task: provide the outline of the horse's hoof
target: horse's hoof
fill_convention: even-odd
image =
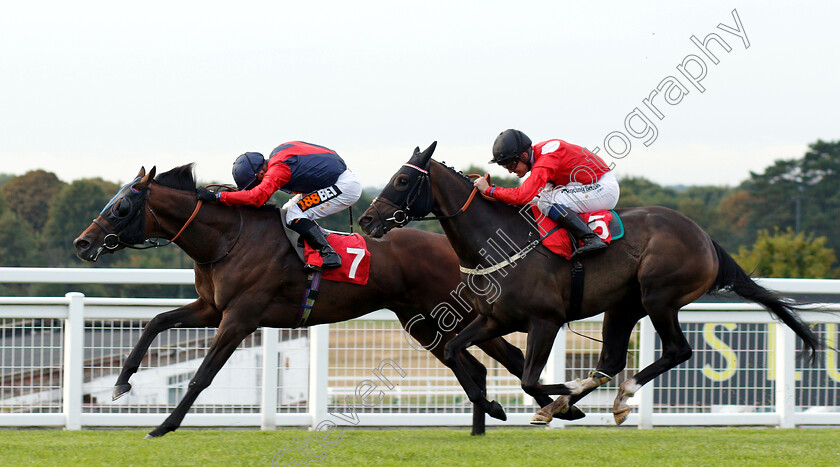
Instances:
[[[627,408],[621,409],[613,412],[614,414],[615,421],[617,425],[621,425],[627,418],[631,410],[628,406]]]
[[[112,397],[112,401],[115,401],[130,391],[131,387],[131,383],[125,383],[123,384],[117,384],[114,388]]]
[[[554,415],[558,416],[556,418],[564,420],[569,421],[577,420],[585,417],[585,413],[575,405],[573,405],[564,413]]]
[[[167,429],[162,427],[158,427],[152,431],[147,434],[144,438],[145,439],[149,439],[158,438],[163,436],[173,430]]]
[[[496,401],[491,401],[488,410],[485,410],[485,412],[492,417],[499,420],[504,421],[507,419],[506,414],[502,406]]]
[[[530,425],[547,425],[552,421],[552,416],[542,411],[538,411],[532,418],[530,421]]]

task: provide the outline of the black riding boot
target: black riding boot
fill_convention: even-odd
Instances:
[[[323,262],[322,269],[329,269],[341,267],[342,263],[339,255],[329,244],[321,230],[315,222],[306,218],[303,218],[294,220],[289,227],[296,232],[299,233],[304,240],[310,247],[319,252]]]
[[[549,212],[548,217],[556,222],[569,231],[573,237],[583,242],[582,246],[575,245],[577,255],[582,255],[605,248],[608,246],[595,232],[594,234],[578,213],[573,211],[564,205],[553,204]]]

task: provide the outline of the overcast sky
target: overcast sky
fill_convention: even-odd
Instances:
[[[644,176],[660,184],[735,185],[779,159],[800,157],[810,142],[840,138],[840,36],[837,29],[838,2],[722,1],[689,2],[447,1],[237,1],[51,2],[35,1],[3,2],[0,15],[0,173],[20,174],[43,167],[66,181],[97,176],[113,181],[128,181],[142,165],[163,170],[194,161],[199,180],[231,182],[230,167],[236,156],[248,150],[267,154],[282,141],[301,140],[334,148],[369,187],[382,185],[415,148],[438,140],[436,159],[463,168],[472,163],[486,166],[494,136],[506,128],[519,128],[536,141],[559,138],[600,151],[620,175]],[[713,37],[708,47],[717,64],[690,40],[692,35],[702,42],[713,32],[731,49],[728,53]],[[677,68],[685,61],[686,74],[705,77],[693,83]],[[671,104],[660,93],[650,96],[659,87],[670,90]]]

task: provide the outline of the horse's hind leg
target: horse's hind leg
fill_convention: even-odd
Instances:
[[[157,335],[166,330],[176,327],[217,327],[221,319],[221,313],[202,299],[193,302],[180,308],[159,314],[146,324],[140,337],[124,363],[115,385],[112,398],[116,400],[128,392],[131,388],[129,380],[132,375],[137,372],[146,352]]]
[[[501,327],[498,322],[484,315],[480,315],[468,325],[455,337],[444,345],[444,364],[450,368],[467,394],[470,401],[478,405],[489,415],[500,420],[506,420],[506,415],[501,405],[494,401],[490,402],[486,399],[484,389],[474,381],[470,373],[464,366],[461,355],[470,345],[479,344],[493,338],[498,337],[509,332]]]
[[[397,314],[407,332],[440,361],[445,364],[444,357],[444,347],[456,334],[452,332],[444,332],[434,325],[435,321],[427,320],[417,321],[408,326],[402,314]],[[473,380],[479,387],[484,395],[486,393],[486,378],[487,372],[486,367],[466,350],[459,353],[459,361],[470,375]],[[484,435],[486,430],[485,412],[479,404],[473,404],[473,416],[472,435]]]
[[[561,396],[553,403],[540,409],[531,420],[531,424],[548,424],[554,416],[559,414],[561,418],[575,408],[573,404],[581,399],[601,385],[605,384],[625,368],[627,359],[627,350],[630,337],[637,321],[644,315],[644,311],[640,303],[636,302],[635,306],[624,306],[605,312],[602,330],[603,342],[600,356],[597,365],[583,381],[579,379],[565,383],[570,389],[573,394],[566,396]]]
[[[215,376],[245,337],[252,333],[258,326],[243,323],[240,315],[235,313],[227,313],[221,321],[213,343],[195,375],[189,383],[187,392],[174,410],[161,425],[149,433],[146,438],[160,437],[178,428],[187,412],[202,391],[209,386]]]
[[[630,411],[627,401],[632,396],[645,384],[659,375],[689,359],[692,353],[692,349],[684,336],[677,318],[679,307],[669,303],[654,294],[647,294],[644,300],[644,304],[652,323],[662,342],[662,353],[661,357],[629,379],[623,382],[620,386],[618,395],[614,403],[613,411],[616,423],[620,424],[625,421]]]

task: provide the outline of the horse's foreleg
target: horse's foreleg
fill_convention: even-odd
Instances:
[[[521,380],[523,375],[525,360],[522,351],[502,338],[495,338],[483,343],[478,346],[492,358],[500,363],[513,375]],[[549,396],[542,393],[530,394],[541,407],[551,404],[554,400]]]
[[[147,323],[140,337],[124,363],[115,385],[113,393],[112,400],[116,400],[128,392],[131,388],[129,380],[132,375],[137,372],[146,353],[157,335],[166,330],[176,327],[214,327],[219,325],[221,314],[201,298],[194,302],[177,309],[159,314]]]
[[[464,366],[461,354],[465,352],[468,347],[499,336],[507,332],[499,326],[497,322],[481,314],[468,325],[454,338],[444,345],[444,364],[452,370],[471,402],[479,405],[489,415],[500,420],[506,420],[506,415],[501,405],[495,401],[491,402],[486,399],[484,389],[474,381],[470,373]]]
[[[549,321],[532,319],[528,328],[527,346],[525,356],[525,364],[522,377],[522,387],[525,392],[530,393],[555,394],[566,395],[570,393],[569,388],[562,384],[543,385],[539,381],[540,376],[546,364],[559,329],[558,325]]]
[[[209,386],[215,376],[245,337],[249,335],[256,329],[256,325],[249,325],[242,323],[240,317],[232,313],[225,315],[220,324],[213,343],[199,368],[189,384],[187,392],[174,410],[161,425],[147,435],[146,438],[160,437],[178,428],[189,409],[201,392]]]
[[[518,347],[514,346],[502,338],[495,338],[479,346],[487,354],[502,364],[512,374],[521,380],[523,375],[524,365],[524,356],[522,352]],[[567,402],[563,411],[554,413],[558,418],[566,420],[576,420],[584,417],[585,415],[578,407],[574,406],[574,402]],[[551,397],[543,393],[536,392],[529,394],[541,408],[551,405],[554,401]]]

